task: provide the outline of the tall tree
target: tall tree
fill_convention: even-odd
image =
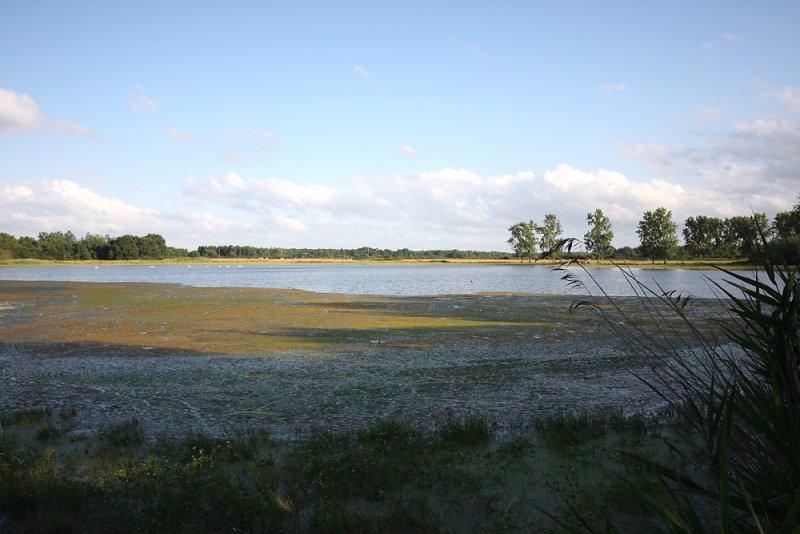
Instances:
[[[0,232],[0,259],[8,259],[15,258],[17,251],[18,247],[18,243],[17,239],[13,236],[9,234],[4,232]]]
[[[552,213],[545,214],[542,227],[536,228],[536,231],[540,234],[539,247],[542,252],[546,252],[554,250],[561,236],[562,230],[561,224],[556,215]],[[558,255],[558,251],[553,252],[554,257]]]
[[[598,208],[592,213],[587,213],[587,223],[590,227],[589,231],[584,235],[584,243],[587,251],[599,260],[610,256],[613,252],[612,241],[614,236],[609,218],[603,214],[602,210]]]
[[[784,212],[777,213],[774,220],[774,229],[778,238],[786,240],[790,237],[795,237],[800,236],[800,195],[799,193],[797,201],[792,210]]]
[[[637,232],[640,240],[642,252],[654,262],[656,258],[663,258],[665,263],[670,254],[671,256],[678,245],[678,239],[676,234],[677,226],[673,221],[671,211],[666,210],[664,207],[660,207],[653,211],[648,211],[643,214],[643,219],[639,222]]]
[[[138,237],[137,242],[140,258],[156,259],[162,259],[167,256],[167,248],[165,240],[161,235],[152,233],[142,237]]]
[[[114,260],[124,260],[139,259],[140,255],[139,256],[138,240],[136,236],[128,234],[111,239],[109,242],[109,259]]]
[[[756,257],[761,249],[762,239],[769,239],[770,235],[770,231],[768,219],[764,213],[756,213],[751,216],[735,216],[725,220],[725,241],[731,255],[753,259]]]
[[[687,218],[684,224],[683,234],[684,240],[688,253],[694,257],[707,257],[719,255],[719,247],[723,241],[723,231],[724,225],[722,219],[702,215]]]
[[[66,260],[75,259],[75,248],[77,241],[73,233],[70,231],[64,232],[59,231],[55,232],[40,232],[38,236],[37,242],[40,258],[59,260]]]
[[[517,223],[508,228],[512,236],[506,241],[511,245],[514,250],[516,256],[520,258],[521,262],[526,256],[529,262],[531,261],[535,252],[537,241],[536,233],[537,231],[537,226],[532,220],[527,222],[523,221]]]

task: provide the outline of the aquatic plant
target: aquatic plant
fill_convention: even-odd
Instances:
[[[721,269],[729,278],[724,284],[713,283],[728,313],[717,317],[716,328],[708,328],[689,311],[700,303],[688,295],[646,286],[624,267],[620,266],[649,321],[649,327],[634,319],[622,304],[599,289],[598,295],[574,304],[573,309],[590,309],[608,328],[634,348],[653,358],[652,375],[641,377],[693,431],[683,439],[668,442],[671,449],[686,467],[678,467],[621,450],[622,454],[657,474],[660,483],[658,496],[646,491],[639,492],[669,531],[691,532],[714,530],[725,532],[757,532],[790,531],[800,524],[800,328],[800,288],[798,267],[780,266],[766,258],[762,271],[747,276]],[[589,289],[587,284],[570,271],[562,268],[567,284]],[[604,530],[616,531],[614,523],[607,521]]]

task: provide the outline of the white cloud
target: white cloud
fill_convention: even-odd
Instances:
[[[701,48],[705,49],[709,49],[713,47],[713,44],[714,43],[706,41],[708,42],[704,42],[701,46]]]
[[[786,87],[777,93],[777,94],[784,104],[789,111],[794,112],[800,112],[800,93],[798,93],[798,90],[793,87]]]
[[[412,146],[408,144],[402,144],[397,147],[397,152],[405,156],[412,158],[417,158],[418,154],[417,150]]]
[[[170,245],[192,247],[230,232],[242,232],[251,230],[253,224],[235,219],[226,219],[207,212],[165,213],[151,208],[132,205],[114,197],[103,196],[70,180],[52,180],[35,183],[22,183],[0,179],[0,227],[14,235],[36,235],[41,231],[72,231],[79,236],[88,232],[115,235],[131,233],[141,235],[151,232],[163,234]]]
[[[722,37],[729,42],[733,43],[737,43],[739,39],[737,35],[731,33],[727,33]]]
[[[605,93],[618,93],[625,92],[629,89],[626,84],[607,84],[599,86],[599,90]]]
[[[18,93],[9,89],[0,88],[0,134],[52,130],[60,133],[87,136],[94,136],[92,132],[82,125],[67,122],[49,116],[42,111],[32,97],[23,93]]]
[[[677,164],[676,156],[672,150],[665,146],[656,144],[640,144],[632,145],[620,144],[620,149],[631,158],[646,163],[647,165],[659,167],[666,166],[671,167]]]
[[[298,219],[292,218],[282,214],[280,214],[273,217],[273,221],[280,227],[290,231],[297,232],[304,232],[308,227],[307,225]]]
[[[355,65],[352,67],[352,71],[361,77],[365,79],[372,79],[372,73],[365,67],[361,65]]]
[[[688,216],[704,214],[722,217],[750,213],[751,208],[771,214],[788,207],[777,194],[749,195],[719,185],[717,175],[709,175],[692,186],[662,178],[634,180],[621,173],[609,170],[585,171],[563,164],[541,173],[525,172],[494,176],[483,176],[465,169],[445,168],[437,171],[403,173],[370,178],[357,177],[338,185],[298,184],[274,178],[258,179],[231,176],[186,184],[185,192],[188,197],[256,213],[268,214],[269,225],[277,225],[286,232],[278,236],[285,244],[288,239],[296,246],[375,246],[395,248],[451,248],[455,246],[506,251],[507,227],[518,220],[541,220],[546,212],[555,212],[565,226],[565,235],[581,237],[585,232],[585,214],[599,207],[613,220],[618,244],[637,244],[635,228],[643,212],[663,206],[672,211],[676,221],[681,222]],[[727,169],[727,179],[750,180],[748,167]],[[662,157],[670,151],[665,147],[643,145],[635,149]],[[784,196],[791,201],[795,196],[793,192]]]
[[[131,109],[139,111],[156,111],[159,109],[157,104],[147,95],[142,87],[137,86],[134,91],[130,96],[128,101],[128,105]]]
[[[164,131],[173,139],[185,143],[196,143],[198,140],[189,134],[179,130],[173,127],[164,127]]]

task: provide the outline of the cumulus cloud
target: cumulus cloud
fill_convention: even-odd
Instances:
[[[33,98],[26,94],[13,91],[9,89],[0,88],[0,134],[50,130],[65,134],[72,134],[86,136],[93,136],[92,132],[82,125],[67,122],[49,116],[41,110]]]
[[[702,109],[697,125],[702,126],[711,121],[715,122],[715,130],[700,130],[696,144],[679,147],[668,147],[660,145],[621,145],[623,152],[632,159],[645,164],[659,177],[680,183],[686,180],[697,181],[699,190],[709,190],[719,198],[721,191],[726,191],[731,198],[748,199],[756,210],[784,210],[789,208],[798,191],[798,170],[800,166],[800,124],[791,116],[768,116],[750,120],[722,120],[722,113],[715,109]],[[796,94],[791,87],[770,93],[780,98],[791,111]],[[732,200],[726,200],[723,205],[728,206]]]
[[[271,225],[278,225],[282,229],[281,239],[302,246],[360,246],[365,245],[396,248],[459,247],[506,250],[507,226],[521,220],[541,220],[545,213],[554,212],[561,218],[566,235],[579,237],[585,234],[585,214],[599,207],[613,220],[618,244],[637,244],[635,228],[643,212],[663,206],[672,211],[676,221],[680,222],[689,216],[700,214],[724,217],[750,213],[751,209],[772,213],[785,208],[779,195],[743,195],[730,188],[722,187],[711,176],[690,186],[666,179],[634,180],[619,172],[604,169],[587,171],[563,164],[540,173],[522,172],[492,176],[484,176],[466,169],[445,168],[436,171],[402,173],[368,178],[358,177],[335,185],[299,184],[275,178],[243,178],[233,173],[199,182],[186,182],[185,193],[189,198],[266,216]],[[748,168],[729,169],[730,178],[746,179]],[[658,147],[643,147],[642,150],[661,152]]]
[[[789,111],[794,112],[800,112],[800,93],[793,87],[786,87],[777,93],[777,95]]]
[[[142,87],[137,86],[129,97],[128,104],[129,108],[138,111],[156,111],[159,109],[157,104],[146,93]]]
[[[405,156],[412,158],[416,158],[418,154],[417,150],[412,146],[408,144],[402,144],[397,147],[397,152]]]
[[[114,197],[103,196],[70,180],[51,180],[34,183],[18,182],[0,179],[0,226],[6,231],[15,235],[35,235],[41,231],[73,231],[77,236],[88,232],[115,235],[130,233],[142,235],[151,232],[162,233],[173,246],[195,246],[199,242],[206,242],[209,237],[235,231],[240,232],[249,231],[253,224],[235,219],[225,219],[207,212],[165,213],[151,208],[134,205]]]
[[[275,224],[282,228],[287,229],[291,231],[298,232],[302,232],[306,230],[308,226],[300,220],[281,214],[279,214],[273,217]]]
[[[352,71],[364,79],[372,79],[372,73],[365,67],[361,65],[355,65],[352,67]]]

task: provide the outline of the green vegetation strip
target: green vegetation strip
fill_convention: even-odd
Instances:
[[[610,448],[624,446],[660,457],[665,454],[656,437],[662,426],[654,420],[626,419],[618,413],[596,413],[542,420],[536,432],[497,439],[492,430],[492,422],[477,415],[451,419],[428,432],[394,419],[382,420],[362,429],[338,435],[321,429],[299,441],[274,440],[264,431],[253,429],[223,437],[195,434],[146,441],[138,420],[125,420],[90,435],[73,432],[74,412],[41,410],[33,413],[9,412],[0,415],[0,528],[11,531],[62,532],[221,532],[361,532],[546,531],[557,527],[539,507],[563,521],[570,521],[571,507],[589,515],[602,508],[625,518],[637,511],[633,489],[617,478],[624,473],[640,487],[654,482],[654,474],[642,471],[632,476]]]
[[[319,350],[376,343],[392,346],[431,346],[444,342],[442,334],[463,335],[480,332],[490,336],[508,336],[510,331],[546,329],[552,327],[552,320],[566,317],[568,305],[564,299],[525,301],[519,296],[520,307],[509,306],[510,296],[479,296],[411,298],[320,294],[290,290],[223,288],[195,288],[166,284],[107,284],[64,282],[0,282],[0,300],[8,320],[0,321],[0,332],[5,340],[16,342],[61,343],[123,346],[184,352],[251,355],[291,350]]]

